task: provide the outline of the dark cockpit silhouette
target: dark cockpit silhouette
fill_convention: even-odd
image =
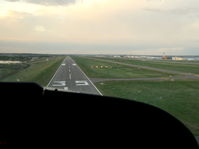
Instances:
[[[38,145],[42,144],[46,145],[59,144],[66,146],[96,147],[105,147],[140,148],[145,146],[148,148],[178,148],[197,149],[198,147],[196,140],[189,130],[178,120],[166,112],[158,108],[139,102],[109,97],[98,96],[82,94],[45,90],[36,84],[28,83],[0,83],[1,99],[1,117],[0,144],[33,145]]]

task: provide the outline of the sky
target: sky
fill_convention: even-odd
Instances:
[[[199,8],[199,0],[112,0],[0,0],[0,53],[28,53],[73,54],[128,54],[135,55],[139,54],[144,55],[161,55],[165,53],[169,55],[199,55]]]

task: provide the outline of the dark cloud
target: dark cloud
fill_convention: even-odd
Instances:
[[[11,2],[23,1],[36,4],[47,5],[64,5],[71,4],[76,2],[76,0],[5,0]]]

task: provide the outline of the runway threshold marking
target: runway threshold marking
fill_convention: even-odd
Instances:
[[[66,86],[66,81],[54,81],[52,86],[55,87],[62,87]]]
[[[68,91],[69,90],[68,87],[64,87],[64,90]]]
[[[76,85],[79,86],[88,86],[90,84],[86,81],[80,80],[82,81],[75,81]]]

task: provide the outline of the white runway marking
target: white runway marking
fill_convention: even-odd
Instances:
[[[61,64],[58,69],[57,69],[55,73],[49,82],[47,86],[48,87],[49,87],[54,78],[60,69],[61,68]],[[62,61],[63,64],[64,62],[66,59],[66,58]]]
[[[72,79],[72,75],[70,73],[69,75],[69,79],[71,80]]]
[[[76,85],[79,86],[88,86],[90,84],[86,81],[75,81]]]
[[[52,86],[55,87],[62,87],[66,86],[66,81],[54,81]]]
[[[77,67],[84,75],[89,81],[91,84],[97,91],[102,97],[103,95],[97,88],[93,83],[87,76],[81,69],[81,68],[77,66]]]
[[[68,87],[64,87],[64,90],[68,91]]]
[[[68,57],[66,57],[60,65],[51,79],[48,85],[46,86],[48,87],[56,89],[60,89],[62,91],[70,92],[68,91],[75,92],[83,92],[85,89],[85,92],[89,92],[94,93],[97,91],[99,93],[96,93],[102,95],[92,82],[81,69],[75,62],[72,58]],[[96,91],[92,88],[94,87],[96,90]],[[78,74],[75,74],[76,73]],[[66,81],[63,81],[64,80]]]

